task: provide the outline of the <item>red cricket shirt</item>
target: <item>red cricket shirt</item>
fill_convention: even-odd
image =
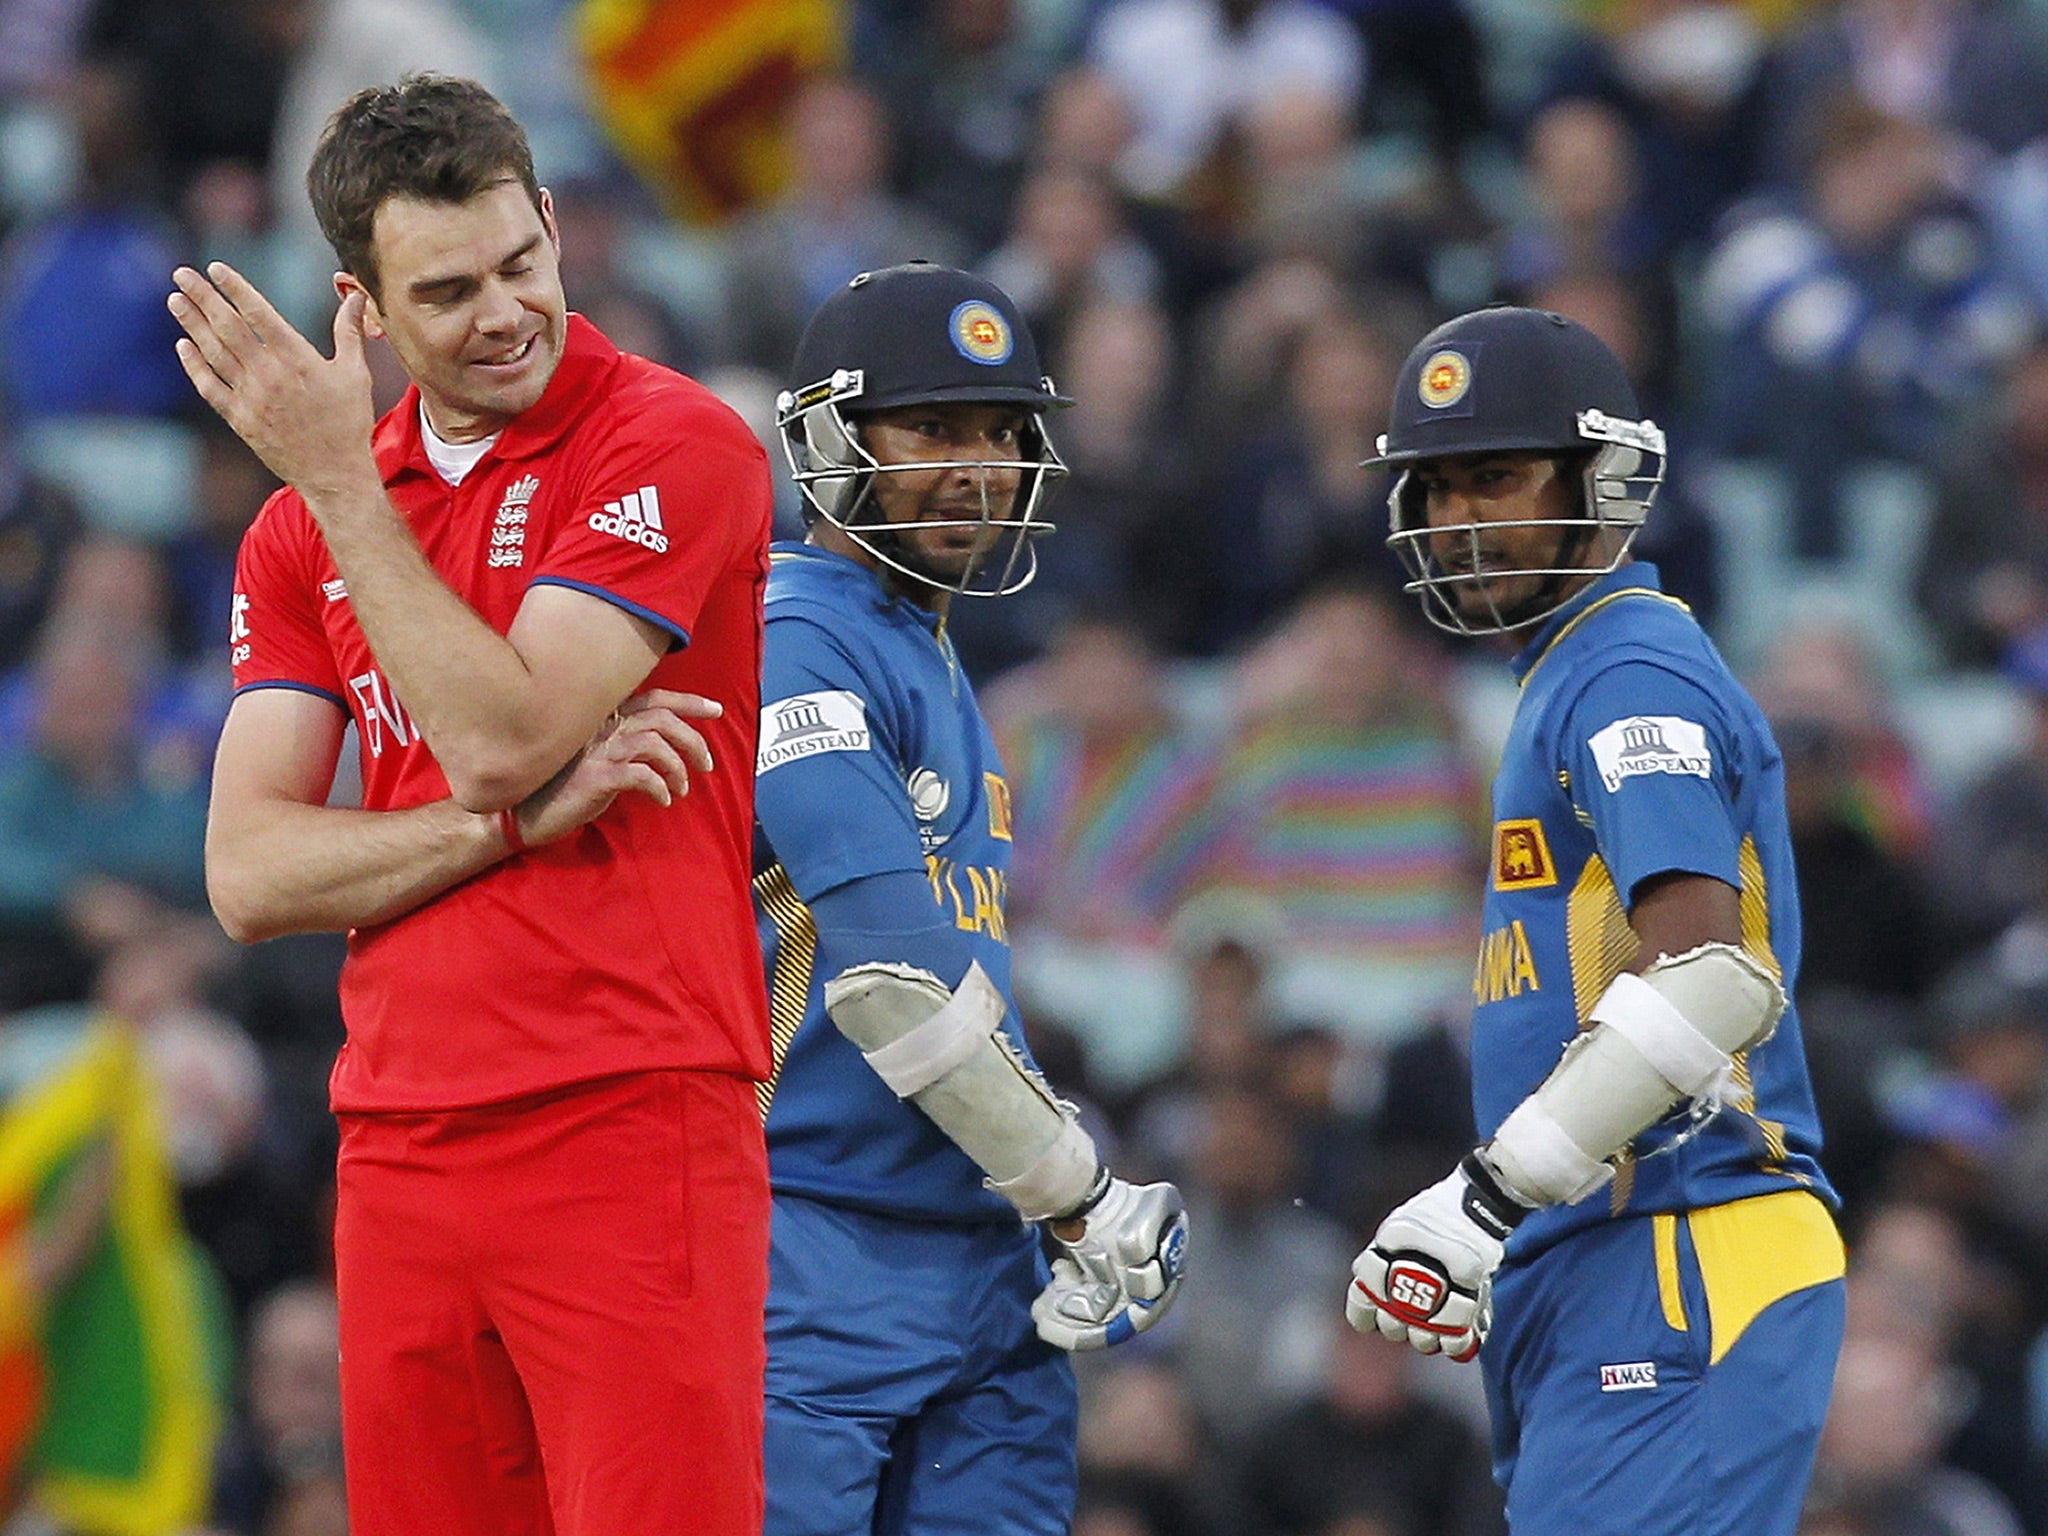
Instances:
[[[388,924],[352,930],[339,991],[348,1034],[329,1083],[336,1111],[401,1111],[477,1105],[614,1073],[675,1067],[766,1077],[769,1067],[765,989],[750,897],[754,765],[771,492],[765,453],[741,420],[696,382],[615,348],[588,320],[571,315],[565,354],[539,402],[506,426],[490,453],[454,488],[433,471],[422,444],[416,388],[379,423],[372,443],[388,494],[443,580],[499,633],[507,631],[528,587],[547,582],[593,593],[671,632],[677,641],[645,685],[694,692],[722,702],[723,718],[700,723],[717,768],[670,808],[630,792],[569,838],[506,860]],[[288,686],[329,698],[351,715],[358,731],[365,807],[391,811],[447,798],[448,783],[369,648],[321,534],[297,493],[276,493],[245,535],[239,556],[231,645],[237,690]]]

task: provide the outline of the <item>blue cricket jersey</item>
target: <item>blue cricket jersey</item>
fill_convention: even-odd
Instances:
[[[909,871],[924,876],[937,914],[954,927],[1010,1006],[1003,1025],[1020,1054],[1026,1053],[1014,1006],[1004,914],[1012,839],[1008,786],[969,682],[931,612],[887,593],[873,572],[853,560],[807,545],[776,544],[771,552],[756,801],[759,832],[755,899],[768,975],[775,1076],[762,1087],[772,1186],[778,1192],[909,1219],[1019,1222],[1014,1206],[984,1186],[982,1170],[912,1105],[898,1100],[824,1012],[811,900],[860,877]]]
[[[1800,960],[1800,923],[1780,755],[1765,719],[1683,604],[1661,592],[1654,567],[1635,562],[1599,579],[1552,617],[1514,661],[1522,692],[1494,785],[1491,871],[1473,990],[1472,1063],[1476,1121],[1484,1138],[1545,1078],[1638,945],[1626,913],[1636,886],[1659,873],[1685,872],[1718,878],[1739,892],[1744,949],[1792,991]],[[1770,1040],[1737,1058],[1734,1090],[1723,1112],[1697,1127],[1683,1104],[1620,1156],[1611,1186],[1574,1205],[1548,1207],[1527,1218],[1510,1242],[1510,1258],[1527,1258],[1572,1231],[1612,1216],[1696,1209],[1758,1194],[1802,1186],[1837,1204],[1817,1160],[1821,1139],[1796,1011],[1788,1006]]]

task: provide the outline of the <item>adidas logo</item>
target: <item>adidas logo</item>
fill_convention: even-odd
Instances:
[[[669,545],[660,514],[657,488],[648,485],[615,501],[607,503],[602,511],[591,514],[588,523],[593,530],[620,537],[657,553],[666,553]]]

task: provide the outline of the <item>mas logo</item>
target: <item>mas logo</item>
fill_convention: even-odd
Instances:
[[[956,306],[950,315],[950,334],[956,350],[970,361],[989,366],[1000,365],[1010,358],[1014,349],[1014,339],[1008,323],[993,306],[982,300],[968,300]]]
[[[1602,1364],[1600,1368],[1600,1391],[1605,1392],[1652,1390],[1657,1387],[1657,1367],[1654,1361]]]
[[[760,775],[781,764],[824,752],[867,751],[870,746],[870,731],[866,721],[864,699],[846,689],[802,694],[765,706],[762,712],[756,774]]]
[[[1471,384],[1471,366],[1464,354],[1446,349],[1433,354],[1423,365],[1418,379],[1418,393],[1422,403],[1433,409],[1442,409],[1455,404],[1465,396]]]
[[[1540,820],[1526,819],[1499,822],[1494,826],[1493,845],[1494,889],[1504,891],[1531,889],[1557,884],[1557,876]]]
[[[1658,716],[1637,716],[1618,720],[1593,734],[1588,743],[1604,786],[1611,794],[1628,778],[1657,773],[1710,778],[1714,763],[1703,725],[1680,717]]]

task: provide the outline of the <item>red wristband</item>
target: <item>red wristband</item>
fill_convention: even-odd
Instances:
[[[498,822],[510,854],[516,855],[527,851],[528,845],[521,834],[518,824],[516,807],[508,807],[498,812]]]

